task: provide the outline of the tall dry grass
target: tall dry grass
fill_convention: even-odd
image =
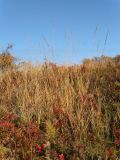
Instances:
[[[114,58],[102,57],[98,59],[86,60],[81,65],[65,66],[59,66],[53,63],[46,62],[42,65],[35,65],[27,64],[17,68],[8,70],[0,73],[0,116],[1,120],[0,125],[0,136],[1,148],[4,147],[7,149],[6,156],[16,159],[34,160],[37,159],[49,159],[84,160],[98,160],[102,159],[104,160],[111,159],[115,160],[120,159],[120,84],[120,65],[119,56]],[[40,152],[36,151],[36,143],[40,145],[44,144],[46,147]],[[10,122],[6,126],[5,122]],[[63,155],[62,159],[59,155]]]

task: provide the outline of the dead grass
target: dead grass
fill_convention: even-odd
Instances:
[[[15,159],[50,159],[60,159],[60,157],[55,155],[64,154],[64,159],[75,160],[79,159],[84,160],[111,159],[115,160],[119,159],[120,151],[119,153],[120,145],[120,136],[116,137],[116,132],[120,130],[120,62],[112,58],[103,57],[98,60],[85,60],[82,65],[66,66],[58,66],[52,63],[45,63],[39,66],[34,66],[30,64],[25,65],[20,68],[6,71],[0,73],[0,110],[1,124],[5,121],[15,124],[14,131],[13,128],[0,126],[1,144],[11,150],[11,154],[14,155]],[[44,148],[44,152],[39,153],[36,151],[35,144],[46,144],[50,143],[49,147]],[[5,120],[5,116],[11,114],[13,115]],[[50,151],[56,152],[53,155]]]

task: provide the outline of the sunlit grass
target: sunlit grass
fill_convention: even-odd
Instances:
[[[36,66],[29,64],[13,69],[7,70],[0,73],[0,144],[1,142],[0,153],[2,148],[4,151],[9,150],[9,154],[5,153],[5,157],[10,157],[14,159],[26,160],[31,159],[37,159],[42,160],[46,159],[61,160],[89,160],[106,159],[116,160],[120,158],[120,103],[120,61],[118,61],[119,56],[115,58],[102,57],[96,60],[85,60],[82,65],[64,66],[59,66],[53,63],[46,62],[42,65]]]

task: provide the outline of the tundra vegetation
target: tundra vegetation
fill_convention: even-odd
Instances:
[[[98,58],[89,59],[85,59],[81,65],[71,65],[70,66],[60,65],[46,61],[42,64],[38,64],[34,65],[30,63],[15,64],[14,59],[8,51],[0,55],[0,159],[7,160],[120,160],[120,55],[113,57],[108,57],[102,56]]]

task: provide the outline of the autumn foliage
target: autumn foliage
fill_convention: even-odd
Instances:
[[[11,55],[7,54],[2,54],[0,57],[0,68],[5,71],[0,73],[0,156],[5,159],[20,160],[77,160],[97,160],[101,159],[106,160],[116,160],[120,159],[120,55],[112,58],[103,56],[98,58],[88,59],[84,60],[82,64],[78,65],[65,66],[60,66],[56,64],[48,62],[38,65],[34,65],[27,63],[23,65],[19,65],[13,69],[9,69],[15,65]]]

